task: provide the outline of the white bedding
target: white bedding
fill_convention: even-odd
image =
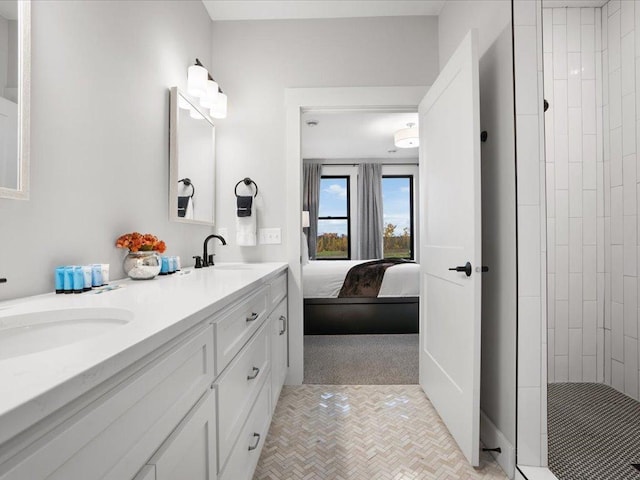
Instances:
[[[346,275],[350,268],[367,260],[323,260],[318,261],[311,261],[303,267],[303,288],[304,298],[337,298],[345,279]],[[414,297],[419,296],[419,265],[414,263],[406,263],[392,266],[386,270],[378,297]]]

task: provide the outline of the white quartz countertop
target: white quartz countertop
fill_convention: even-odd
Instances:
[[[121,280],[111,283],[122,287],[98,294],[94,291],[72,295],[48,294],[0,302],[0,325],[3,317],[36,311],[70,308],[106,307],[127,309],[133,313],[132,320],[105,333],[68,345],[35,353],[0,360],[0,444],[101,383],[234,301],[254,291],[257,286],[286,270],[286,263],[258,263],[254,264],[223,264],[201,269],[186,269],[181,274],[158,277],[148,281]]]

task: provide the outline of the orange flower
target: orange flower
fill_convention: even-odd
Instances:
[[[156,251],[163,253],[166,249],[166,244],[155,236],[151,234],[141,234],[137,232],[131,232],[133,233],[124,234],[117,238],[115,246],[118,248],[128,248],[131,252],[144,251]]]

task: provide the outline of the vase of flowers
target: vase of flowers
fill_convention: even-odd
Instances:
[[[161,263],[160,254],[167,250],[164,241],[159,240],[156,236],[149,234],[142,234],[135,232],[121,235],[116,242],[116,247],[121,248],[125,248],[129,250],[123,262],[123,268],[126,274],[131,278],[137,280],[145,280],[154,278],[159,274],[161,267]]]

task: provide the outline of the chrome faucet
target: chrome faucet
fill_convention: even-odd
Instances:
[[[210,239],[216,238],[221,241],[222,245],[227,245],[225,240],[222,236],[215,234],[207,236],[205,240],[204,239],[202,266],[204,267],[213,266],[214,264],[213,258],[214,254],[208,254],[208,243]]]

